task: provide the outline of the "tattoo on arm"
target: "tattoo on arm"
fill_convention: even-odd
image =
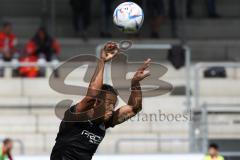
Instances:
[[[137,111],[141,110],[142,106],[142,94],[141,87],[139,82],[134,82],[136,83],[132,83],[131,86],[131,94],[129,98],[128,105],[132,106],[134,110],[134,112],[139,112]]]

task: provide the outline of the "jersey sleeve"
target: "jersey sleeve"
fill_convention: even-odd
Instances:
[[[63,120],[67,122],[71,122],[74,121],[75,116],[74,115],[76,111],[76,105],[74,105],[72,106],[65,111]]]

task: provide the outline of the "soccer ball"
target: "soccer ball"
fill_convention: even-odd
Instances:
[[[144,19],[144,15],[143,11],[140,6],[135,3],[131,2],[125,2],[121,4],[115,9],[113,16],[113,21],[115,25],[116,25],[118,29],[125,33],[136,33],[141,27],[143,23]]]

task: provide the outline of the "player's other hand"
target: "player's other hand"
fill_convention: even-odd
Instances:
[[[107,43],[106,43],[101,51],[101,53],[100,58],[104,60],[104,62],[107,62],[114,58],[119,52],[119,49],[117,43],[113,42],[109,42]]]
[[[145,70],[150,66],[151,59],[146,59],[148,60],[144,61],[144,63],[136,72],[132,79],[132,83],[140,82],[141,81],[145,78],[149,76],[150,76],[150,72]]]

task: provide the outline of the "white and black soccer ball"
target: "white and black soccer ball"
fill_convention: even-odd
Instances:
[[[113,21],[114,23],[117,27],[119,29],[123,32],[126,33],[136,33],[141,27],[143,23],[144,19],[144,15],[143,11],[141,7],[135,3],[131,2],[125,2],[121,4],[115,9],[113,16]]]

